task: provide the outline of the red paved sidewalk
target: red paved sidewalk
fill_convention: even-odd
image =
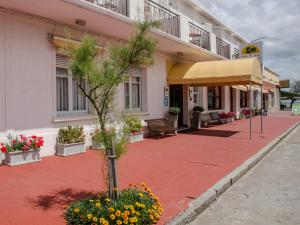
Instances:
[[[160,223],[162,224],[186,208],[188,203],[194,198],[198,196],[276,137],[300,120],[299,117],[286,116],[285,112],[265,118],[265,132],[260,134],[259,117],[254,118],[254,129],[253,140],[249,141],[249,120],[242,120],[229,124],[201,130],[190,134],[180,134],[175,137],[163,138],[159,140],[148,139],[142,142],[131,144],[127,153],[121,159],[118,164],[120,185],[125,188],[129,183],[140,182],[146,182],[160,198],[165,208],[165,212]],[[41,163],[25,165],[12,168],[5,166],[0,167],[0,211],[1,225],[65,225],[62,215],[64,206],[76,199],[98,191],[103,188],[103,181],[101,177],[101,158],[98,151],[89,151],[85,154],[64,158],[55,156],[43,158]]]

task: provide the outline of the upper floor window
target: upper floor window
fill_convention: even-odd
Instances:
[[[141,69],[137,68],[132,68],[131,70],[130,68],[128,79],[125,81],[124,86],[125,105],[125,109],[130,110],[134,110],[141,111],[142,109],[142,76]]]
[[[240,91],[240,108],[246,108],[248,105],[248,97],[247,93],[249,92],[241,90]]]
[[[56,58],[56,111],[59,113],[64,113],[83,112],[87,112],[87,101],[86,97],[82,95],[81,90],[79,89],[77,81],[73,77],[70,70],[68,68],[70,62],[67,57],[61,55],[57,55]],[[86,84],[84,84],[82,88],[86,88]]]
[[[216,110],[221,109],[222,105],[222,98],[221,87],[219,86],[215,87],[208,87],[208,110]]]

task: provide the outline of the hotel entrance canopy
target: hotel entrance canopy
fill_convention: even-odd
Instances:
[[[227,60],[213,61],[199,62],[187,64],[180,64],[173,66],[168,75],[167,81],[169,85],[176,84],[188,84],[200,86],[215,86],[238,85],[249,85],[250,83],[253,85],[261,85],[263,80],[261,66],[257,58],[248,58],[244,59]]]
[[[250,92],[253,90],[253,85],[260,85],[262,93],[263,77],[261,66],[259,60],[256,58],[245,58],[243,59],[227,60],[213,61],[199,62],[188,64],[178,64],[174,66],[169,72],[167,80],[169,85],[176,84],[185,84],[199,86],[227,86],[239,85],[237,86],[245,85]],[[252,138],[252,97],[250,97],[250,141]],[[261,133],[262,131],[262,113],[261,111]]]

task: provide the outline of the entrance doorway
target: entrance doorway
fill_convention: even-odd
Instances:
[[[178,107],[180,110],[180,112],[178,116],[178,127],[183,127],[183,85],[170,85],[170,107]]]

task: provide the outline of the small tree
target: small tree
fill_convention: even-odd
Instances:
[[[117,47],[109,47],[104,54],[97,46],[96,40],[88,36],[84,37],[79,47],[71,49],[71,54],[72,62],[70,68],[75,79],[77,80],[79,88],[83,94],[89,101],[96,113],[100,127],[100,131],[105,151],[105,155],[108,162],[108,176],[109,196],[116,201],[117,197],[117,184],[115,164],[115,159],[117,156],[115,150],[116,133],[115,129],[109,129],[109,124],[114,121],[112,114],[115,97],[116,89],[126,78],[128,70],[132,67],[137,67],[142,64],[148,64],[153,63],[153,54],[156,44],[154,40],[146,35],[150,28],[159,26],[158,22],[152,21],[136,22],[137,32],[125,45]],[[122,153],[118,151],[119,155]]]

